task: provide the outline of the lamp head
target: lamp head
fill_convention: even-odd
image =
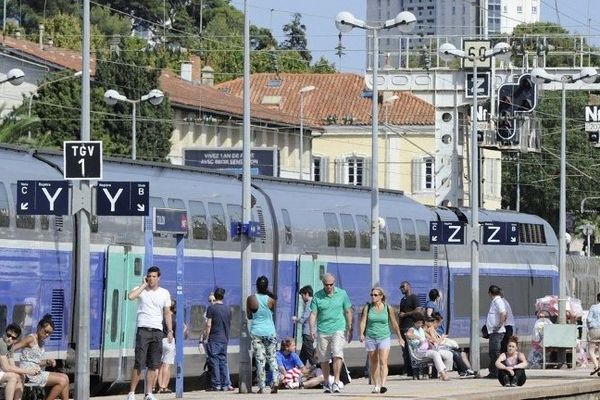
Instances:
[[[144,101],[149,101],[152,105],[156,106],[161,104],[164,98],[164,96],[163,92],[157,89],[153,89],[146,95],[142,96],[141,100]]]
[[[460,51],[451,43],[443,43],[439,48],[439,55],[442,60],[446,62],[448,62],[455,58],[455,57],[459,55],[456,53]]]
[[[114,106],[122,97],[117,91],[113,89],[108,89],[105,93],[103,97],[106,104],[110,106]]]
[[[304,93],[312,91],[316,89],[315,86],[309,85],[311,86],[306,86],[300,89],[299,93]]]
[[[416,18],[413,13],[407,11],[403,11],[396,15],[396,17],[392,20],[385,21],[384,28],[390,28],[397,27],[401,32],[406,33],[411,32],[414,28],[416,24]]]
[[[498,42],[494,47],[492,51],[494,56],[498,59],[504,62],[508,62],[510,60],[511,54],[511,47],[508,43],[504,42]]]
[[[351,31],[355,27],[365,29],[365,22],[356,18],[352,13],[345,11],[341,11],[336,17],[335,23],[338,30],[342,33],[347,33]]]
[[[17,86],[23,83],[25,75],[23,71],[21,69],[15,68],[10,70],[9,71],[7,75],[6,81],[11,83],[12,85]]]
[[[543,68],[539,67],[535,67],[537,68],[532,69],[530,73],[531,77],[534,82],[538,84],[542,84],[553,81],[559,81],[554,76],[546,72]]]
[[[584,67],[578,75],[577,74],[578,79],[580,79],[589,84],[595,83],[598,74],[596,69],[592,67]]]

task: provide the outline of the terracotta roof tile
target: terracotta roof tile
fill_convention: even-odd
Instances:
[[[364,98],[360,95],[366,87],[364,77],[349,73],[321,74],[293,74],[289,73],[277,74],[263,73],[265,74],[253,74],[251,78],[251,102],[261,104],[265,96],[279,96],[280,100],[278,108],[281,112],[299,117],[300,109],[300,89],[307,86],[315,86],[315,90],[304,95],[304,120],[316,125],[328,125],[327,118],[333,115],[337,116],[337,123],[341,124],[344,117],[352,116],[352,125],[371,125],[371,98]],[[393,92],[399,98],[386,106],[381,106],[379,110],[380,121],[384,121],[387,113],[388,122],[393,125],[435,125],[434,106],[406,91]],[[242,90],[243,78],[215,85],[218,89],[236,96],[241,96]],[[282,82],[278,88],[268,83],[278,78]]]

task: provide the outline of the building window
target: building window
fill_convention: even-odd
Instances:
[[[412,164],[412,193],[433,191],[434,187],[434,157],[424,157],[422,158],[413,159]]]
[[[522,6],[517,6],[517,13],[521,14],[523,11]]]
[[[312,172],[313,180],[317,182],[326,182],[329,180],[328,175],[329,174],[328,169],[329,161],[328,157],[320,156],[313,156],[312,161]]]
[[[536,15],[537,13],[537,6],[532,6],[532,14]]]
[[[365,159],[360,157],[351,157],[346,159],[346,183],[353,185],[359,186],[363,186],[365,182],[364,178],[365,170]]]

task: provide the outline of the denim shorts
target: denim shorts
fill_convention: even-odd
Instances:
[[[389,337],[381,339],[377,339],[373,338],[367,336],[366,338],[365,336],[365,348],[367,352],[370,352],[378,350],[390,349],[391,345],[391,338]]]

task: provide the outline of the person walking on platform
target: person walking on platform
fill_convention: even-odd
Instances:
[[[400,303],[399,322],[400,329],[403,341],[407,341],[406,335],[409,329],[415,326],[415,316],[421,315],[420,304],[418,296],[412,292],[411,284],[407,281],[403,281],[400,285],[400,290],[403,295]],[[413,376],[413,374],[410,355],[407,346],[403,346],[402,351],[406,374],[409,376]]]
[[[206,349],[207,357],[211,372],[211,390],[234,391],[229,374],[227,355],[227,348],[229,339],[231,320],[231,315],[228,307],[223,302],[225,291],[223,288],[217,288],[214,293],[215,300],[208,308],[206,314],[206,325],[203,337],[207,338]]]
[[[304,310],[300,318],[294,316],[292,319],[294,323],[298,323],[302,325],[302,345],[299,357],[304,365],[308,362],[312,365],[317,365],[317,359],[315,355],[314,341],[310,333],[310,323],[311,305],[313,297],[313,291],[312,286],[308,285],[301,288],[299,292],[304,304]]]
[[[135,400],[135,391],[140,379],[142,369],[147,367],[146,378],[146,385],[144,389],[144,400],[157,400],[152,393],[152,389],[156,384],[157,376],[156,372],[161,364],[163,335],[163,320],[165,321],[167,330],[167,342],[171,343],[174,337],[171,314],[171,297],[169,291],[160,286],[160,267],[152,266],[148,270],[141,285],[134,288],[128,293],[128,300],[138,300],[137,321],[137,326],[135,344],[135,359],[131,377],[130,389],[127,400]]]
[[[505,331],[504,325],[507,317],[507,313],[505,304],[501,296],[501,288],[495,285],[491,285],[488,291],[491,301],[486,321],[486,325],[489,336],[489,355],[490,359],[489,366],[489,374],[484,378],[491,379],[497,379],[498,377],[496,365],[496,361],[501,352],[501,344],[504,337]]]
[[[276,358],[277,344],[277,340],[276,331],[273,318],[273,314],[276,304],[276,297],[268,288],[269,282],[267,276],[260,276],[256,282],[256,294],[248,296],[246,304],[247,308],[247,317],[251,323],[250,331],[252,347],[256,364],[257,376],[259,389],[258,393],[263,394],[266,384],[266,373],[265,364],[268,363],[270,371],[273,373],[273,381],[271,387],[271,393],[277,393],[278,389],[278,370]]]
[[[500,354],[495,363],[495,365],[498,371],[498,379],[502,386],[523,386],[526,380],[525,367],[526,369],[528,365],[525,354],[518,352],[518,338],[515,336],[511,336],[508,340],[508,351]]]
[[[341,391],[340,377],[343,361],[344,340],[350,342],[352,338],[352,306],[349,298],[345,290],[335,287],[335,278],[330,272],[323,275],[322,281],[324,288],[316,292],[311,305],[310,328],[312,337],[317,339],[317,352],[324,378],[324,393],[337,393]],[[329,384],[330,369],[329,361],[332,356],[334,382]]]
[[[598,373],[600,377],[600,368],[597,351],[600,344],[600,293],[596,295],[597,304],[592,305],[589,310],[586,321],[588,332],[588,353],[595,369],[589,374],[591,375]]]
[[[510,303],[506,299],[503,292],[501,292],[501,296],[505,306],[506,310],[506,320],[504,325],[505,333],[503,339],[501,343],[501,352],[507,352],[508,343],[509,339],[513,336],[513,328],[515,324],[514,317]]]

